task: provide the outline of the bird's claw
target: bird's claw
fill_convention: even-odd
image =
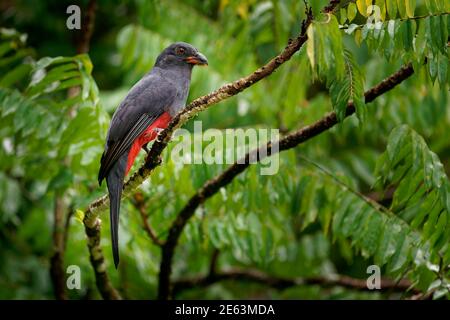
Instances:
[[[156,141],[161,142],[163,141],[160,138],[161,132],[165,129],[161,128],[155,128],[152,130],[157,133],[156,140]]]

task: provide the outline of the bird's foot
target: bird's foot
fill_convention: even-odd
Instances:
[[[160,138],[161,132],[165,129],[161,128],[154,128],[153,131],[154,129],[154,133],[155,131],[157,135],[156,137],[156,141],[161,142],[162,140]]]

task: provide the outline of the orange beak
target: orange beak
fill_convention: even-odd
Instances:
[[[190,56],[184,59],[187,63],[195,65],[208,65],[208,63],[207,59],[203,54],[199,53],[195,54],[197,55],[191,56]]]

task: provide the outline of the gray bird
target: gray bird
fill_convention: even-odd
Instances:
[[[160,129],[165,129],[171,120],[185,105],[189,90],[193,65],[208,65],[206,57],[190,44],[182,42],[177,42],[169,46],[158,56],[154,66],[139,82],[134,85],[113,115],[106,139],[105,149],[101,159],[101,164],[98,177],[99,185],[106,178],[110,201],[111,238],[114,262],[116,269],[119,263],[118,238],[118,228],[121,196],[124,178],[128,173],[137,155],[142,148],[146,150],[146,145],[156,137]]]

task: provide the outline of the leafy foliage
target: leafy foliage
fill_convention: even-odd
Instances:
[[[330,86],[330,94],[332,101],[337,113],[338,119],[344,119],[348,102],[352,101],[356,109],[357,114],[363,122],[365,113],[367,112],[364,100],[364,76],[359,68],[352,55],[349,51],[344,52],[345,71],[345,75],[343,79],[339,80],[340,79],[333,80]]]
[[[403,126],[392,131],[386,151],[378,163],[378,170],[383,178],[382,182],[397,185],[391,206],[391,210],[409,220],[414,228],[421,227],[423,239],[429,241],[430,246],[438,253],[441,248],[444,253],[448,250],[449,230],[448,225],[450,216],[449,187],[449,182],[442,165],[437,155],[429,150],[423,138],[407,127]]]
[[[30,241],[30,250],[45,252],[50,246],[50,230],[47,223],[51,210],[52,197],[63,192],[88,192],[84,184],[92,183],[88,178],[95,174],[107,123],[105,115],[98,103],[98,91],[97,86],[91,75],[92,63],[87,55],[68,57],[43,58],[37,61],[31,56],[22,57],[29,72],[14,72],[22,66],[17,64],[15,58],[21,52],[33,53],[25,47],[14,51],[15,46],[11,45],[12,49],[6,52],[0,61],[3,66],[15,74],[14,81],[8,72],[3,79],[0,89],[0,119],[2,148],[0,148],[1,168],[0,183],[3,203],[0,225],[4,228],[11,227],[20,231],[11,239],[19,248],[23,240]],[[36,261],[31,261],[19,266],[11,265],[23,272],[32,272],[42,278],[46,273],[42,274],[41,268],[36,266]],[[2,47],[24,37],[8,30],[3,33],[5,41],[1,43]],[[2,261],[18,259],[8,251],[5,251]],[[17,293],[16,297],[27,297],[26,291]],[[50,290],[49,285],[38,284],[44,290]],[[30,286],[31,293],[41,290]],[[69,88],[75,88],[70,94],[66,93]]]
[[[447,46],[449,30],[448,21],[449,6],[443,2],[426,1],[427,14],[419,16],[414,16],[416,1],[386,1],[386,5],[375,2],[381,10],[372,12],[371,1],[357,1],[359,13],[365,16],[369,13],[373,18],[370,22],[363,25],[349,23],[354,20],[341,19],[344,28],[348,34],[354,35],[356,41],[360,44],[364,41],[369,49],[383,53],[388,61],[402,59],[405,63],[412,62],[416,71],[424,65],[425,57],[431,59],[427,65],[429,75],[433,82],[437,79],[444,88],[448,83],[448,51]],[[347,11],[353,11],[349,5]]]
[[[204,129],[251,128],[282,128],[288,131],[311,123],[333,109],[341,123],[297,149],[280,154],[279,172],[272,176],[260,176],[261,163],[250,167],[197,210],[184,230],[175,256],[172,279],[208,273],[212,252],[220,251],[218,268],[257,269],[271,275],[286,278],[345,275],[365,280],[367,265],[378,264],[384,277],[409,279],[414,288],[437,299],[449,298],[450,260],[450,195],[448,175],[450,162],[449,53],[449,1],[440,0],[343,1],[337,12],[326,14],[320,12],[327,1],[309,1],[315,18],[307,31],[308,41],[304,48],[274,74],[236,96],[198,115]],[[52,233],[56,197],[64,201],[66,213],[83,208],[106,191],[95,182],[109,117],[132,85],[151,68],[158,53],[169,43],[182,40],[192,43],[208,56],[210,68],[194,70],[189,101],[255,70],[283,49],[289,38],[298,36],[305,13],[303,1],[131,1],[99,3],[97,22],[89,55],[77,55],[69,40],[73,37],[58,16],[51,16],[51,26],[37,17],[23,19],[27,11],[22,2],[12,2],[18,17],[0,16],[3,25],[18,29],[0,29],[0,258],[0,298],[53,298],[48,269],[53,246]],[[121,265],[118,273],[111,264],[108,218],[103,218],[101,242],[112,281],[125,298],[154,298],[161,253],[143,230],[141,217],[132,201],[124,200],[121,218]],[[164,240],[174,219],[198,187],[226,169],[227,165],[179,164],[171,159],[172,143],[164,155],[163,163],[141,187],[150,224],[158,237]],[[281,290],[229,281],[206,288],[180,292],[178,298],[315,298],[372,299],[409,297],[412,293],[361,292],[337,287],[326,290],[319,286],[302,286]],[[75,215],[68,222],[68,237],[64,265],[76,264],[82,268],[82,290],[70,292],[70,298],[98,298],[86,248],[84,228]],[[367,106],[364,102],[364,92],[408,62],[413,64],[415,75]],[[36,13],[51,12],[56,0],[30,4]],[[348,102],[355,104],[357,117],[344,118]],[[208,145],[202,140],[202,150],[192,150],[193,158]],[[173,28],[182,20],[183,28]],[[191,134],[193,141],[202,138]]]

